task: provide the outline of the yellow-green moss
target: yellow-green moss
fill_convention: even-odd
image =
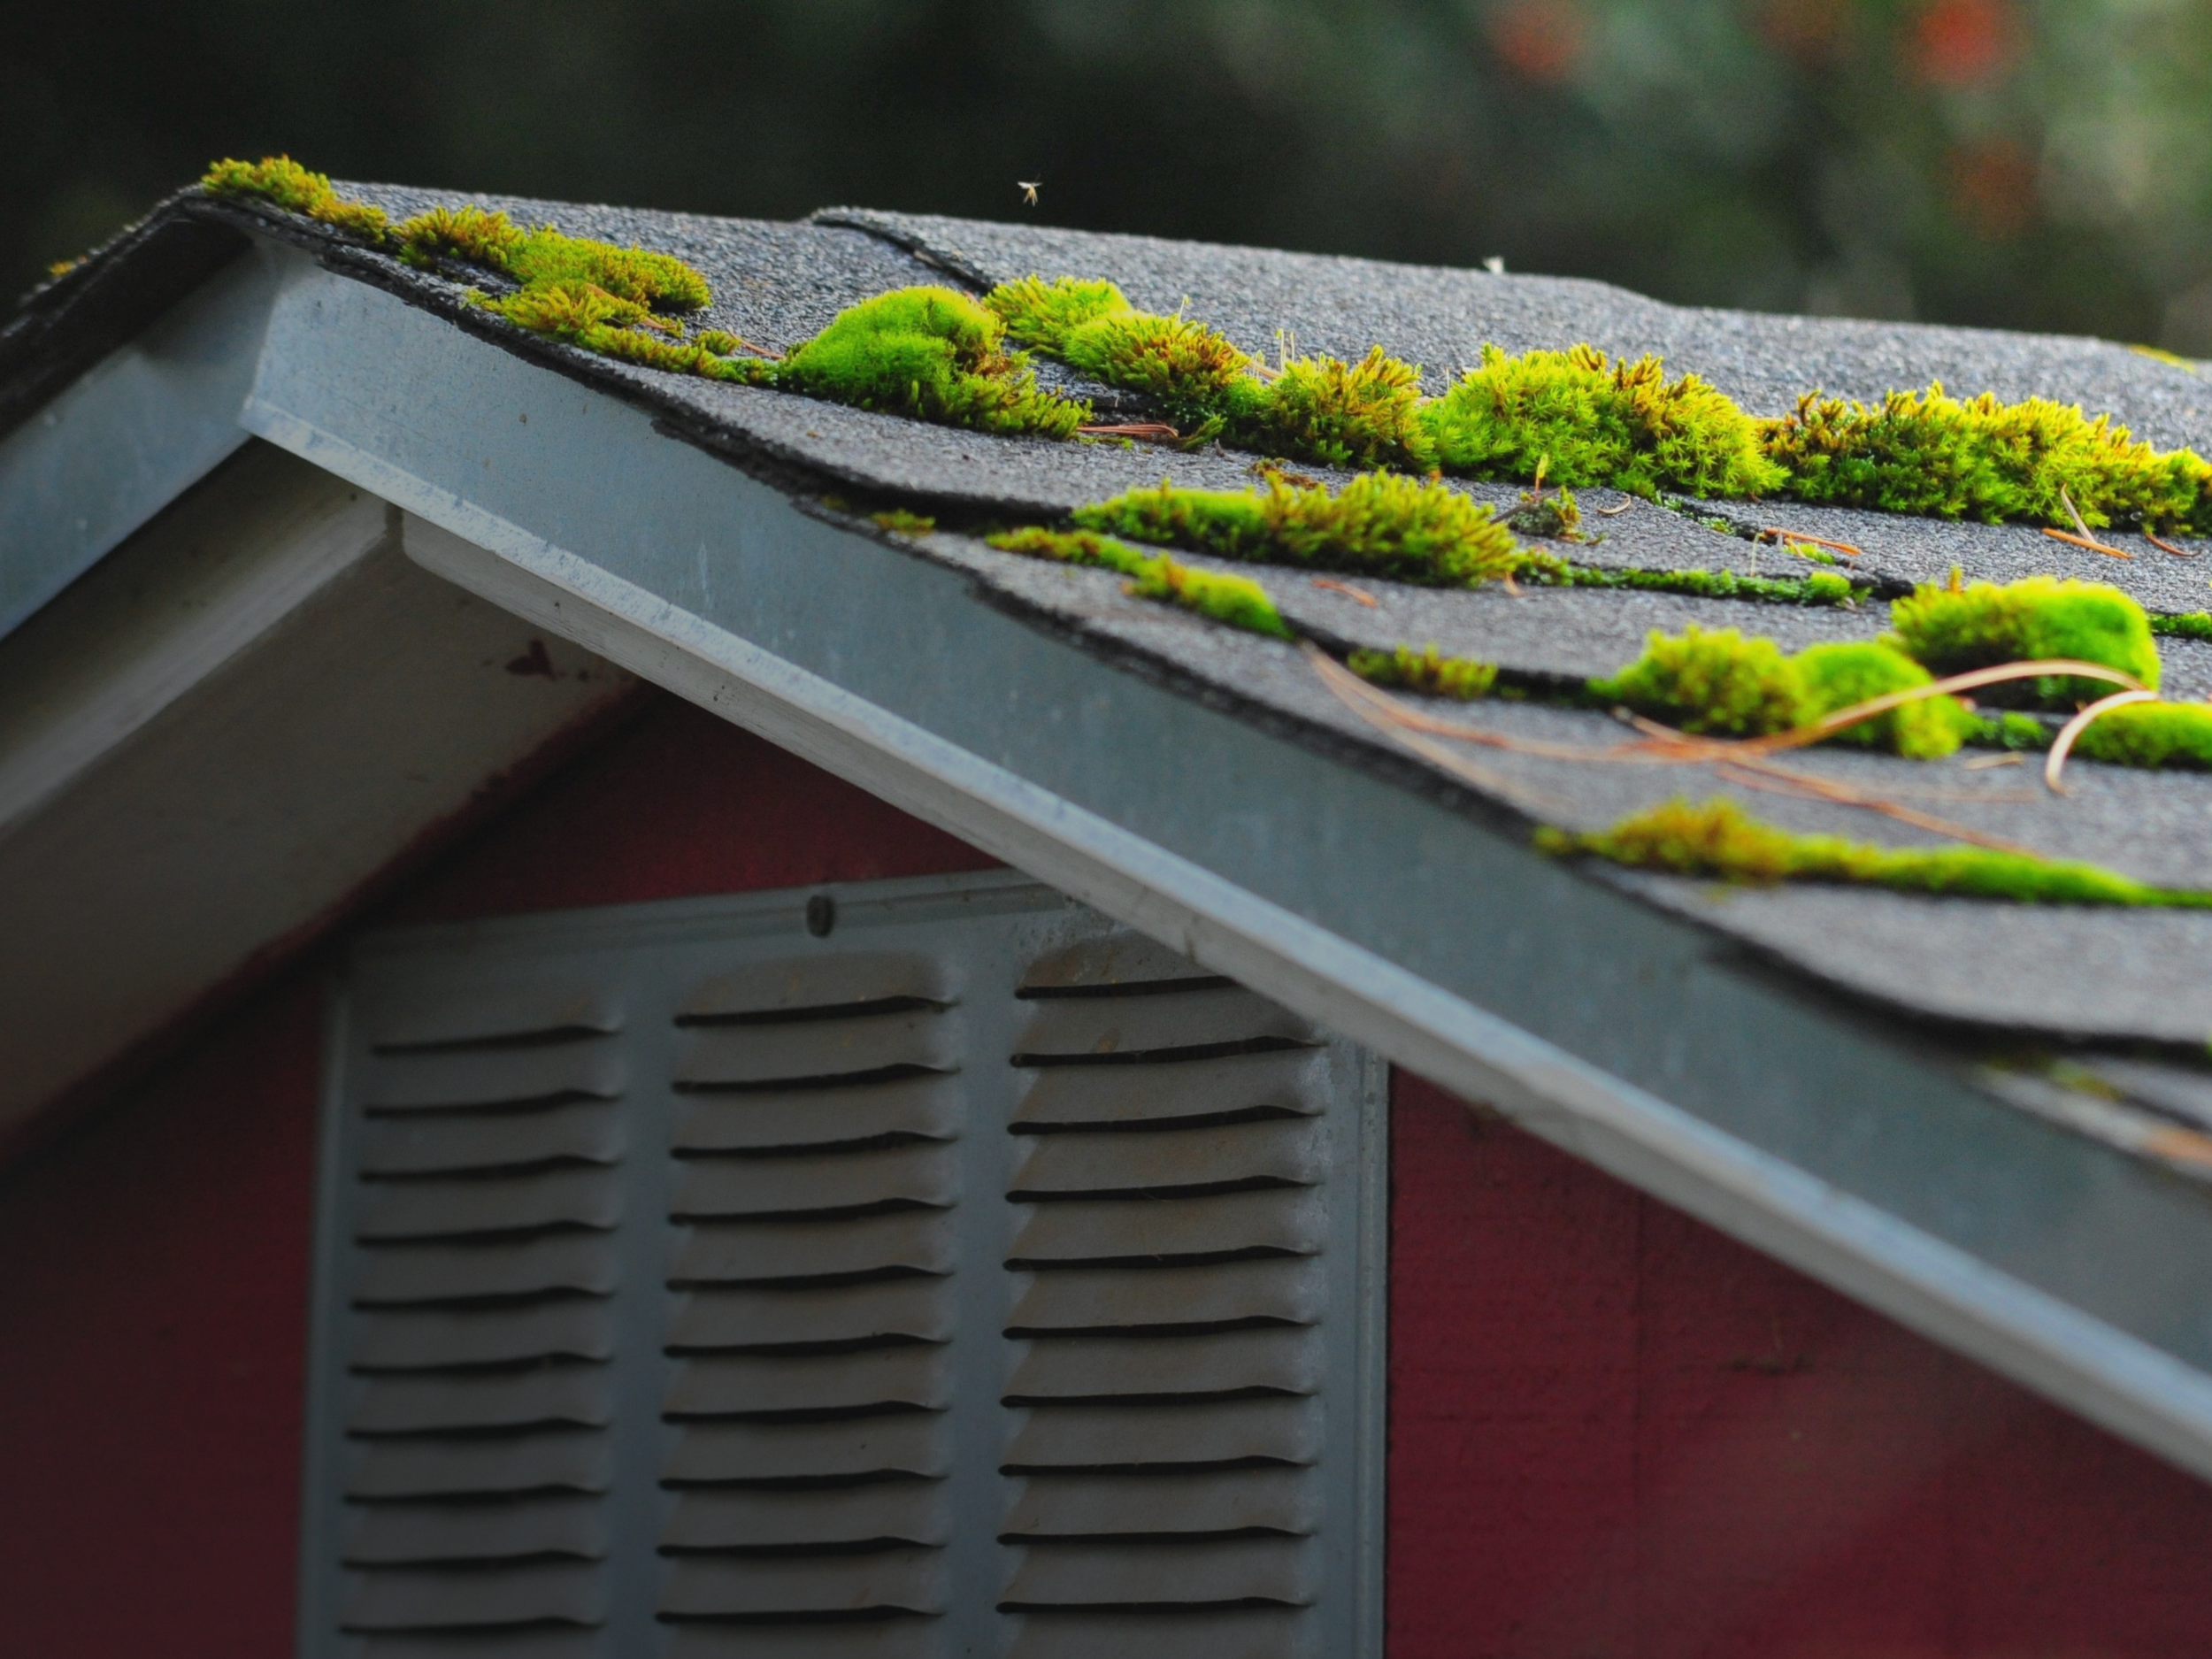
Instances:
[[[1841,574],[1819,571],[1801,578],[1777,578],[1735,574],[1730,571],[1617,569],[1532,559],[1519,578],[1535,584],[1665,592],[1702,597],[1746,600],[1810,606],[1852,607],[1871,592],[1870,585],[1855,584]]]
[[[203,188],[214,196],[255,196],[340,230],[380,242],[388,234],[388,223],[385,210],[373,204],[345,201],[335,195],[327,175],[311,171],[284,155],[250,162],[230,157],[213,162],[201,180]]]
[[[890,509],[872,513],[871,518],[879,527],[893,533],[918,536],[933,534],[936,526],[934,517],[903,509]]]
[[[2146,619],[2150,632],[2155,636],[2177,637],[2212,642],[2212,613],[2195,612],[2192,613],[2151,614]]]
[[[2126,594],[2108,585],[2037,576],[2004,585],[1959,583],[1956,572],[1950,586],[1924,585],[1892,606],[1892,642],[1939,676],[2011,662],[2063,657],[2094,663],[2131,675],[2147,688],[2157,688],[2161,661],[2141,605]],[[1978,696],[1997,705],[2065,707],[2108,694],[2111,685],[2070,675],[2047,677],[1988,687]]]
[[[1166,483],[1078,509],[1074,520],[1086,528],[1151,542],[1183,546],[1228,558],[1335,571],[1432,586],[1471,587],[1510,573],[1524,563],[1521,549],[1487,506],[1436,483],[1372,472],[1352,481],[1333,495],[1322,486],[1300,486],[1272,477],[1262,488],[1242,491],[1194,490]]]
[[[1089,417],[1089,406],[1039,390],[1025,356],[1004,349],[1005,325],[995,312],[967,296],[944,287],[923,286],[892,291],[845,309],[819,334],[790,353],[764,377],[776,387],[839,403],[993,433],[1032,432],[1064,439]]]
[[[2059,526],[2070,524],[2062,491],[2092,526],[2122,523],[2159,528],[2212,529],[2212,510],[2204,493],[2212,468],[2191,451],[2159,452],[2101,416],[2092,420],[2078,407],[2036,398],[2008,405],[1989,393],[1964,401],[1949,396],[1937,382],[1925,392],[1893,391],[1877,406],[1808,394],[1790,418],[1772,424],[1766,434],[1767,453],[1789,473],[1789,493],[1802,500],[1951,518],[2023,519]]]
[[[1372,683],[1428,695],[1473,701],[1490,695],[1500,673],[1497,665],[1477,659],[1443,656],[1433,643],[1418,652],[1402,646],[1391,650],[1354,649],[1348,657],[1347,664],[1353,672]]]
[[[1028,526],[988,536],[989,544],[1004,551],[1113,570],[1131,578],[1127,591],[1135,595],[1169,602],[1240,629],[1284,640],[1296,637],[1262,588],[1247,579],[1196,569],[1163,554],[1147,554],[1110,536],[1082,530],[1069,532]]]
[[[1486,344],[1481,363],[1422,413],[1439,463],[1448,469],[1479,476],[1532,478],[1540,465],[1550,480],[1570,487],[1609,485],[1648,496],[1663,488],[1706,495],[1758,495],[1779,488],[1786,477],[1760,450],[1758,424],[1724,395],[1693,373],[1668,381],[1657,357],[1616,363],[1588,344],[1563,351],[1533,350],[1515,357]]]
[[[1758,820],[1725,798],[1697,804],[1678,798],[1631,817],[1597,833],[1576,833],[1546,827],[1536,833],[1540,849],[1558,855],[1588,854],[1629,867],[1761,886],[1794,880],[1876,886],[1907,892],[2039,903],[2212,908],[2212,893],[2155,887],[2099,866],[1971,847],[1892,849],[1830,836],[1793,833]]]
[[[1692,624],[1678,634],[1653,632],[1641,656],[1614,676],[1589,681],[1588,695],[1602,703],[1624,705],[1692,733],[1750,737],[1790,731],[1867,700],[1931,683],[1926,670],[1886,645],[1869,641],[1817,645],[1787,657],[1774,641],[1730,629],[1707,630]],[[1877,748],[1913,758],[1932,759],[1951,754],[1979,729],[1974,716],[1955,698],[1924,698],[1845,729],[1826,741]]]
[[[2154,702],[2121,705],[2098,717],[2077,739],[2074,753],[2087,758],[2135,767],[2212,768],[2212,704]]]
[[[1654,631],[1642,654],[1616,675],[1589,682],[1591,695],[1607,703],[1620,704],[1694,733],[1745,737],[1788,730],[1806,723],[1806,692],[1799,673],[1772,640],[1745,636],[1734,628],[1706,630],[1692,623],[1679,635]]]
[[[506,214],[466,205],[457,208],[433,208],[402,223],[396,233],[400,257],[409,263],[430,268],[449,260],[494,270],[529,288],[585,286],[662,313],[682,313],[703,309],[711,300],[704,276],[676,256],[568,235],[548,226],[527,230],[514,225]]]

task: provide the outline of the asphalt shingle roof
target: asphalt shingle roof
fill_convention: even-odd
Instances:
[[[1111,278],[1141,308],[1186,310],[1255,350],[1286,330],[1300,349],[1356,357],[1371,345],[1424,365],[1432,392],[1490,341],[1514,351],[1586,342],[1703,375],[1756,413],[1780,414],[1811,388],[1865,398],[1940,380],[1954,392],[2045,396],[2113,415],[2154,444],[2212,452],[2212,379],[2108,342],[1675,308],[1595,283],[844,210],[776,224],[346,185],[399,217],[435,203],[476,202],[569,232],[677,253],[704,273],[717,296],[704,323],[780,349],[805,339],[852,302],[917,281],[986,284],[1033,273]],[[1594,871],[1767,962],[1912,1018],[2100,1043],[2200,1046],[2212,1033],[2212,914],[2037,907],[1834,887],[1750,891],[1656,876]],[[461,304],[462,287],[348,245],[301,221],[187,196],[164,211],[169,223],[252,222],[508,348],[657,410],[667,429],[805,495],[850,494],[961,518],[1033,518],[1159,480],[1233,489],[1252,482],[1250,454],[985,436],[753,388],[638,369],[532,337]],[[1467,746],[1488,785],[1442,772],[1363,722],[1322,684],[1299,649],[1126,595],[1118,577],[1004,555],[964,534],[889,538],[913,556],[958,567],[987,597],[1111,658],[1492,817],[1520,815],[1590,830],[1671,795],[1738,796],[1755,813],[1788,826],[1904,844],[1937,838],[1862,810],[1748,790],[1701,767],[1592,764]],[[1535,674],[1585,676],[1619,667],[1654,628],[1734,626],[1794,646],[1880,632],[1884,601],[1842,611],[1610,590],[1442,591],[1363,580],[1372,609],[1292,571],[1240,566],[1299,624],[1337,643],[1436,645]],[[2154,883],[2212,887],[2212,775],[2071,764],[2072,795],[2044,793],[2032,766],[1979,769],[1824,749],[1792,763],[2059,856],[2086,858]],[[2115,582],[2156,612],[2212,605],[2212,561],[2176,558],[2124,536],[2140,557],[2123,562],[2064,545],[2028,526],[1948,524],[1854,511],[1731,502],[1706,509],[1747,531],[1775,522],[1863,549],[1854,572],[1893,595],[1957,566],[1997,581],[2040,572]],[[1605,540],[1566,551],[1589,563],[1802,576],[1813,566],[1679,512],[1642,502],[1617,517],[1586,520]],[[1431,710],[1480,733],[1602,745],[1624,733],[1602,713],[1493,702]],[[23,376],[65,343],[73,298],[67,282],[38,296],[0,340],[0,376]],[[2167,695],[2212,696],[2212,646],[2166,638]],[[1511,488],[1461,485],[1481,499],[1510,501]],[[1591,489],[1586,513],[1627,499]],[[1128,402],[1086,387],[1110,411]]]

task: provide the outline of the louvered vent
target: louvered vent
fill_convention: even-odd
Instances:
[[[1330,1056],[1314,1030],[1275,1006],[1135,936],[1116,933],[1054,952],[1031,967],[1018,993],[1031,1009],[1012,1061],[1026,1080],[1013,1109],[1010,1360],[1003,1471],[1016,1478],[1002,1536],[1018,1548],[1000,1606],[1019,1617],[1010,1650],[1015,1655],[1226,1659],[1310,1650],[1323,1571],[1315,1539],[1323,1511],[1323,1405]]]
[[[342,1275],[353,1311],[347,1325],[341,1557],[347,1574],[338,1620],[365,1659],[580,1659],[601,1653],[610,1537],[603,1502],[611,1479],[612,1358],[625,1148],[620,1008],[609,993],[511,991],[388,1006],[373,1018],[354,1125],[348,1256]]]
[[[681,1294],[667,1343],[676,1364],[664,1410],[676,1433],[663,1477],[675,1498],[660,1541],[672,1563],[659,1602],[678,1655],[890,1655],[935,1652],[947,1605],[949,1346],[955,1335],[953,1210],[961,1187],[956,1140],[964,1124],[960,1018],[942,958],[858,952],[770,962],[708,979],[680,1005],[671,1217],[679,1228],[670,1285]]]

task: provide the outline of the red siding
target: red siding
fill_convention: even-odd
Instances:
[[[277,1659],[292,1652],[298,1458],[320,980],[311,964],[265,984],[143,1086],[0,1178],[0,1655],[55,1659]],[[769,745],[670,700],[566,768],[412,882],[379,919],[440,919],[985,867],[995,861]]]
[[[1620,1659],[2170,1655],[2212,1652],[2212,1491],[1804,1279],[1419,1081],[1401,1076],[1394,1102],[1389,1613],[1393,1659],[1595,1656]]]
[[[1390,1597],[1394,1656],[2131,1655],[2212,1652],[2212,1594],[2198,1585],[2212,1529],[2207,1490],[1626,1189],[1407,1079],[1395,1108]],[[319,983],[311,964],[259,990],[158,1075],[0,1181],[0,1651],[56,1659],[273,1659],[289,1652],[300,1380]],[[987,866],[983,855],[703,714],[663,702],[411,882],[383,918],[440,919]]]

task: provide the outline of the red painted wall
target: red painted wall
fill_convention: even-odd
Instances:
[[[1394,1117],[1390,1608],[1393,1655],[1807,1658],[2212,1654],[2212,1496],[2201,1486],[1416,1081],[1402,1079]],[[0,1180],[0,1655],[55,1659],[273,1659],[288,1654],[319,976],[311,961],[265,985],[149,1081]],[[443,857],[370,920],[442,919],[987,866],[983,855],[687,706],[662,701]]]
[[[2212,1489],[2124,1445],[1417,1079],[1400,1076],[1394,1099],[1389,1616],[1392,1659],[1960,1659],[2212,1655]]]
[[[292,1652],[299,1440],[321,982],[312,961],[265,984],[142,1085],[0,1178],[0,1659],[277,1659]],[[986,867],[992,859],[688,705],[661,701],[430,868],[373,920],[442,919]]]

